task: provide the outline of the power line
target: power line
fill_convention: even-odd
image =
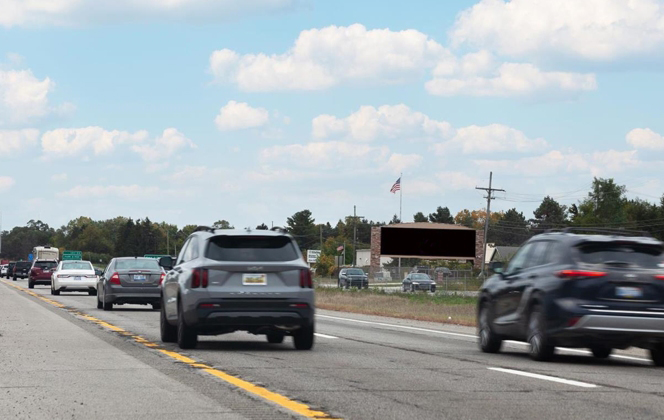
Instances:
[[[483,255],[481,265],[481,271],[483,278],[485,275],[486,251],[486,243],[488,235],[488,231],[490,220],[490,204],[492,199],[494,199],[493,193],[497,191],[504,192],[506,191],[503,189],[496,189],[492,188],[492,172],[490,172],[489,184],[488,188],[484,187],[476,187],[476,190],[482,190],[487,192],[487,196],[485,197],[487,200],[487,206],[486,213],[484,230],[484,234]]]

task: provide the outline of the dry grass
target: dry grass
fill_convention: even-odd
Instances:
[[[316,304],[317,308],[332,310],[374,315],[469,326],[476,326],[476,298],[459,296],[431,295],[423,293],[409,294],[391,293],[369,290],[343,290],[331,288],[317,288]]]

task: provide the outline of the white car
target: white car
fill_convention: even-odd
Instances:
[[[89,296],[95,296],[97,293],[96,287],[98,278],[92,265],[89,261],[61,261],[58,265],[56,271],[52,274],[51,291],[51,295],[59,295],[61,291],[88,291]]]
[[[0,277],[6,277],[7,275],[8,269],[8,265],[6,264],[0,266]]]

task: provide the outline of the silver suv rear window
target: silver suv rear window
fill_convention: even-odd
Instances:
[[[292,261],[300,258],[290,238],[285,236],[217,236],[210,239],[207,247],[206,256],[207,258],[219,261],[259,261],[263,262],[272,261]]]
[[[636,244],[614,243],[589,243],[579,246],[579,257],[582,263],[603,265],[619,267],[623,266],[628,267],[637,267],[653,269],[664,267],[664,255],[661,247],[648,245]]]

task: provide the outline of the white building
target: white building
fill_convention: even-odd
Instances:
[[[356,255],[356,265],[359,267],[365,267],[371,265],[371,249],[358,249]],[[389,257],[380,257],[380,266],[382,267],[386,264],[390,263],[393,259]]]

